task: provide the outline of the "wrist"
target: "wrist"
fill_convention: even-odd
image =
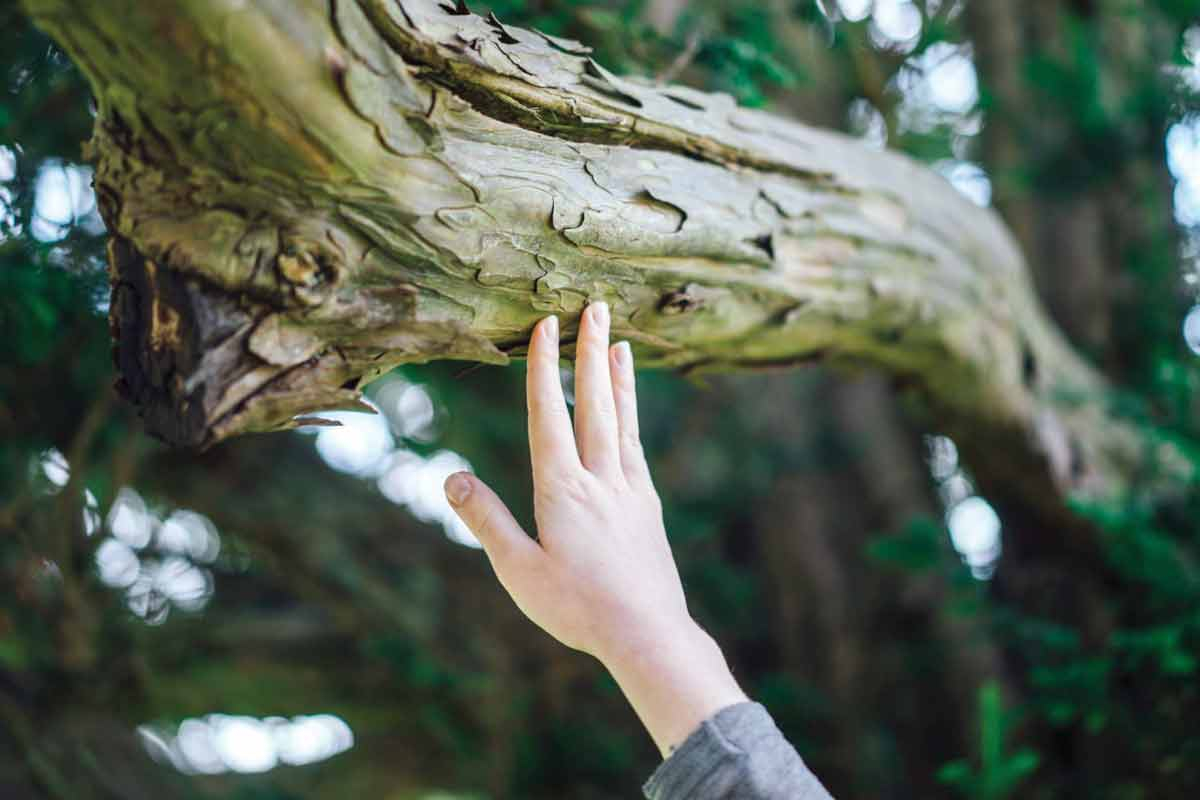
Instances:
[[[706,719],[727,706],[747,700],[714,639],[690,618],[675,626],[669,635],[658,636],[651,641],[631,639],[625,647],[614,648],[601,660],[617,682],[665,757]]]
[[[687,614],[670,616],[652,620],[643,616],[634,623],[628,623],[615,626],[613,631],[603,638],[603,644],[598,645],[593,654],[610,671],[635,669],[649,658],[659,660],[673,654],[706,649],[715,644],[711,637]]]

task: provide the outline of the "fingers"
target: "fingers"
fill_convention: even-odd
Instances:
[[[620,342],[612,347],[609,352],[611,364],[612,387],[618,430],[618,448],[621,467],[628,478],[648,476],[648,470],[640,440],[635,384],[635,377],[632,353],[628,342]]]
[[[620,470],[620,459],[617,446],[617,424],[608,354],[609,310],[604,302],[590,304],[582,316],[576,350],[575,430],[580,461],[591,473],[612,474]]]
[[[558,363],[558,319],[552,315],[544,319],[536,326],[529,346],[527,376],[528,427],[535,486],[550,476],[563,474],[567,470],[581,467],[572,432],[571,422],[563,394]]]
[[[444,490],[450,505],[483,546],[500,580],[511,593],[513,585],[520,581],[520,575],[536,564],[537,560],[545,555],[538,544],[528,537],[506,506],[492,490],[476,477],[466,472],[458,472],[446,479]]]

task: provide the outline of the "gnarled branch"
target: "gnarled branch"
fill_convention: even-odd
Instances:
[[[143,408],[151,430],[173,442],[204,446],[241,432],[285,428],[310,411],[356,404],[362,383],[401,363],[449,357],[499,363],[522,354],[532,323],[551,311],[569,320],[591,299],[611,303],[615,333],[633,341],[642,363],[698,371],[775,367],[821,358],[877,365],[919,386],[947,418],[1013,451],[1015,462],[1065,491],[1114,492],[1142,456],[1142,440],[1104,412],[1104,381],[1070,348],[1040,308],[1015,243],[994,213],[971,204],[940,177],[905,157],[736,105],[729,97],[616,77],[574,42],[506,26],[443,0],[184,0],[166,5],[114,0],[23,0],[29,10],[85,70],[100,110],[90,147],[102,213],[112,233],[113,315],[122,390]]]

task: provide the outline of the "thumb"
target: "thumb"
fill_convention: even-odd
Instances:
[[[458,472],[448,477],[444,485],[446,496],[451,506],[483,546],[498,575],[506,585],[508,576],[542,554],[540,546],[527,535],[498,496],[480,480],[469,472]]]

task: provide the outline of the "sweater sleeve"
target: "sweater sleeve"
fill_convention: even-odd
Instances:
[[[647,800],[784,800],[832,800],[827,791],[805,765],[795,750],[785,739],[764,707],[758,703],[742,702],[725,708],[703,722],[660,766],[642,788]]]

